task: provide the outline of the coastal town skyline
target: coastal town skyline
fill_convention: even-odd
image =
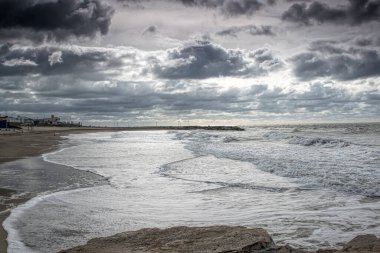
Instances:
[[[0,114],[19,115],[27,117],[40,117],[53,114],[88,124],[113,126],[114,122],[122,123],[175,125],[188,122],[200,125],[248,125],[257,123],[378,121],[380,108],[380,37],[378,33],[380,26],[380,0],[305,1],[277,0],[115,0],[111,1],[91,0],[72,0],[22,1],[0,0]]]

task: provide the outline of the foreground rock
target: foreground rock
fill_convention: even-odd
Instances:
[[[344,246],[342,250],[336,251],[321,250],[317,252],[320,253],[324,253],[337,252],[342,253],[346,252],[355,253],[371,253],[373,252],[380,253],[380,238],[378,238],[374,235],[359,235],[353,239]]]
[[[295,249],[289,246],[276,246],[270,236],[264,229],[254,228],[223,226],[199,227],[186,227],[182,226],[165,229],[142,229],[137,231],[120,233],[110,237],[92,239],[85,245],[62,251],[59,253],[72,253],[76,252],[99,253],[143,253],[148,252],[161,253],[166,252],[170,253],[181,252],[188,252],[207,253],[211,252],[226,253],[305,253],[305,251]],[[380,240],[373,235],[366,235],[356,237],[351,241],[341,250],[319,250],[318,253],[341,253],[345,252],[356,253],[367,253],[380,252]]]
[[[250,229],[243,227],[214,226],[210,227],[175,227],[163,230],[155,228],[151,229],[144,229],[133,232],[125,232],[109,237],[90,240],[87,245],[61,252],[87,252],[98,253],[141,252],[227,252],[244,248],[245,246],[255,244],[259,248],[266,248],[274,246],[272,239],[264,229]]]

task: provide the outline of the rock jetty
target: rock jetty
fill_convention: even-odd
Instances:
[[[134,127],[116,128],[119,130],[131,131],[138,130],[189,130],[201,130],[220,131],[245,131],[245,129],[241,127],[235,126],[148,126],[144,127],[140,126],[142,127]]]

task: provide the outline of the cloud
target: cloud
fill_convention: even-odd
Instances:
[[[274,71],[282,66],[282,61],[275,57],[269,49],[264,48],[250,51],[237,49],[231,50],[209,42],[199,41],[188,43],[181,47],[172,49],[148,52],[125,47],[107,48],[97,47],[59,46],[55,45],[34,47],[30,46],[4,45],[0,48],[0,70],[0,76],[24,76],[37,74],[42,76],[65,75],[75,75],[79,78],[99,78],[121,75],[137,78],[149,78],[153,76],[159,79],[203,79],[222,76],[251,77],[266,75],[269,71]]]
[[[13,59],[4,61],[2,64],[3,66],[10,67],[27,66],[37,66],[38,64],[33,61],[27,59],[21,58],[16,58],[18,59]]]
[[[359,36],[361,37],[355,38],[355,44],[356,46],[365,47],[380,47],[380,37],[378,36],[371,37]]]
[[[232,87],[227,89],[215,84],[207,84],[196,81],[175,81],[169,80],[160,83],[156,82],[113,81],[95,82],[80,80],[67,76],[57,76],[48,78],[43,76],[31,80],[28,85],[28,90],[33,91],[33,96],[27,91],[22,88],[14,89],[10,86],[6,92],[0,91],[0,108],[10,108],[14,111],[26,113],[41,113],[78,114],[82,117],[101,117],[114,118],[126,117],[130,120],[143,115],[151,119],[157,119],[158,111],[161,119],[184,117],[202,117],[209,118],[229,115],[234,118],[248,118],[260,115],[264,116],[273,115],[287,117],[291,112],[294,117],[328,114],[335,115],[364,113],[375,116],[379,106],[380,95],[379,90],[366,90],[353,93],[348,89],[335,87],[332,85],[318,82],[305,85],[304,89],[300,90],[289,89],[263,84],[258,84],[245,87]],[[0,83],[3,87],[2,79]]]
[[[286,0],[286,2],[310,2],[313,0]]]
[[[314,2],[308,6],[303,3],[301,4],[297,3],[292,5],[287,11],[283,13],[282,18],[284,20],[303,24],[310,25],[312,20],[314,20],[318,23],[340,21],[345,18],[345,10],[334,9],[323,3]]]
[[[287,117],[291,114],[295,117],[307,115],[353,115],[362,112],[366,115],[376,115],[379,105],[380,94],[376,86],[360,87],[354,92],[347,87],[338,86],[332,82],[315,82],[294,87],[274,83],[268,84],[258,83],[256,79],[246,79],[243,86],[237,85],[226,86],[218,83],[219,79],[202,80],[212,77],[227,76],[238,78],[263,76],[282,66],[282,62],[274,56],[270,50],[265,48],[254,50],[230,50],[209,42],[187,43],[181,47],[167,50],[144,52],[140,50],[126,47],[109,48],[54,45],[49,46],[27,47],[7,44],[0,46],[0,109],[23,114],[48,113],[78,115],[83,118],[109,119],[120,118],[136,119],[142,116],[149,119],[186,117],[225,118],[227,114],[231,119],[257,117]],[[310,46],[309,53],[319,55],[328,55],[322,48],[324,44],[331,46],[342,47],[333,41],[319,41]],[[332,56],[348,55],[349,51],[358,56],[366,47],[354,48],[344,47],[342,52],[332,50]],[[251,81],[256,84],[247,85]]]
[[[51,40],[61,41],[73,37],[93,37],[97,34],[107,34],[110,25],[113,12],[112,8],[104,2],[100,0],[58,0],[54,1],[34,0],[0,0],[0,36],[2,40],[16,39],[20,38],[29,39],[34,41]]]
[[[50,66],[51,66],[55,64],[63,63],[62,58],[62,51],[55,51],[57,52],[53,52],[48,58],[48,62],[49,60]]]
[[[216,33],[216,35],[221,36],[228,36],[237,37],[237,33],[245,32],[251,35],[256,36],[254,35],[274,36],[273,27],[271,26],[260,26],[252,25],[248,25],[246,26],[236,26],[225,29],[220,31]]]
[[[339,41],[329,40],[318,40],[310,43],[309,50],[311,51],[315,51],[327,54],[340,54],[347,53],[350,51],[344,47]]]
[[[160,78],[173,79],[199,79],[224,76],[258,76],[267,74],[267,73],[280,67],[282,63],[278,58],[274,57],[268,49],[260,49],[255,51],[231,50],[224,49],[223,47],[204,41],[199,41],[180,48],[168,50],[165,56],[161,59],[157,58],[152,60],[152,70],[155,75]]]
[[[322,113],[327,113],[338,112],[343,113],[354,112],[361,105],[359,105],[362,100],[363,93],[356,94],[352,93],[347,89],[337,88],[321,83],[313,83],[308,85],[307,89],[304,91],[300,91],[289,94],[285,100],[279,100],[279,107],[284,111],[293,113],[302,112],[307,114],[319,112]]]
[[[40,75],[44,76],[65,75],[75,75],[79,78],[101,79],[105,76],[109,77],[122,75],[126,77],[137,79],[151,78],[164,79],[204,79],[223,76],[246,77],[255,77],[265,75],[280,68],[283,64],[281,60],[274,56],[268,48],[262,48],[255,50],[226,49],[210,42],[202,41],[184,43],[182,47],[165,50],[146,52],[132,48],[124,47],[117,47],[113,48],[47,45],[35,47],[31,46],[22,46],[5,44],[0,47],[0,77]]]
[[[335,8],[327,6],[329,5],[315,1],[308,5],[305,3],[296,3],[290,6],[288,10],[283,13],[282,19],[288,21],[306,25],[310,25],[314,23],[322,24],[323,23],[347,24],[354,25],[359,25],[366,22],[375,21],[380,22],[380,0],[349,0],[347,6]]]
[[[33,74],[48,75],[55,75],[76,74],[79,76],[91,73],[95,76],[105,71],[109,71],[122,66],[122,57],[129,58],[128,52],[121,52],[117,49],[111,49],[91,47],[61,46],[38,46],[40,47],[12,46],[3,46],[3,52],[0,56],[0,76],[20,76]]]
[[[221,8],[222,13],[228,16],[249,15],[251,15],[262,8],[263,7],[263,3],[254,0],[248,1],[250,0],[225,0],[222,5]]]
[[[293,70],[295,75],[302,80],[309,80],[321,77],[327,77],[342,80],[352,80],[380,75],[380,54],[376,49],[358,48],[353,47],[345,48],[341,44],[333,45],[337,42],[329,42],[324,41],[320,42],[313,42],[309,52],[301,53],[291,58],[294,68]]]
[[[221,12],[223,15],[232,17],[235,16],[244,15],[251,16],[256,12],[260,10],[265,6],[264,2],[257,0],[178,0],[187,6],[195,6],[199,7],[214,8]],[[276,1],[267,1],[267,4],[272,5]]]

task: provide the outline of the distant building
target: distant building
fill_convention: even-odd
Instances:
[[[14,123],[22,125],[32,125],[34,121],[33,119],[21,116],[16,116],[18,117],[8,117],[8,123]]]
[[[6,116],[2,116],[1,118],[0,116],[0,129],[21,129],[20,124],[17,122],[16,122],[14,118]]]
[[[19,123],[19,119],[15,118],[17,117],[7,116],[7,122],[10,123]]]
[[[8,128],[8,117],[6,116],[2,116],[4,117],[0,117],[0,129]]]
[[[33,120],[34,125],[49,126],[58,126],[63,124],[60,120],[60,118],[53,115],[52,114],[50,118],[46,118],[38,119]]]
[[[0,128],[20,128],[23,126],[60,126],[75,127],[79,127],[81,126],[81,122],[62,122],[60,117],[56,117],[55,115],[52,115],[48,118],[40,118],[34,119],[26,117],[20,116],[15,117],[9,116],[0,116]]]
[[[60,124],[61,122],[60,123],[60,118],[58,117],[53,116],[55,115],[51,115],[50,119],[48,119],[48,123],[51,125],[55,125],[55,126]]]

